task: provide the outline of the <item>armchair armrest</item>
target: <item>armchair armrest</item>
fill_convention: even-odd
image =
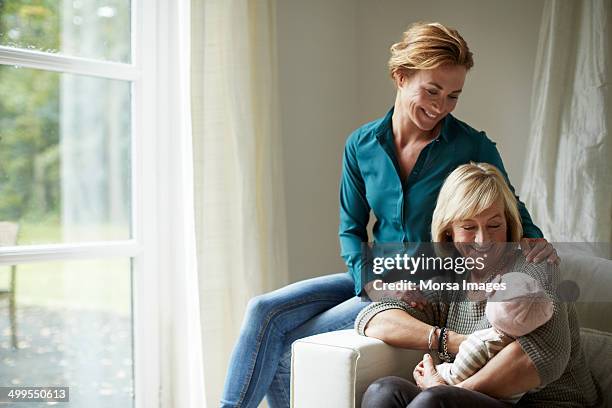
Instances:
[[[415,366],[422,358],[423,352],[392,347],[377,339],[361,336],[352,330],[343,330],[316,335],[298,340],[292,344],[291,389],[291,408],[298,408],[359,408],[362,396],[368,386],[377,379],[385,376],[394,375],[412,379],[412,372]]]

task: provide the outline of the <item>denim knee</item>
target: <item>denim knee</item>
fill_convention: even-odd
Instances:
[[[282,338],[286,333],[286,329],[282,321],[277,318],[281,313],[283,306],[275,296],[270,293],[265,293],[254,297],[250,299],[247,305],[245,316],[244,325],[248,325],[250,330],[258,330],[263,329],[268,332],[275,333]]]
[[[275,306],[272,297],[266,293],[254,297],[250,299],[247,305],[245,316],[245,321],[251,324],[258,324],[263,321],[274,312],[274,308]]]

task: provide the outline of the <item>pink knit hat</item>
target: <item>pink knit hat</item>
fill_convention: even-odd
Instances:
[[[488,320],[492,326],[504,333],[514,337],[519,337],[531,332],[545,323],[550,319],[553,313],[553,305],[551,300],[537,281],[523,273],[511,272],[503,275],[495,281],[506,284],[506,289],[494,292],[489,295],[485,311]]]

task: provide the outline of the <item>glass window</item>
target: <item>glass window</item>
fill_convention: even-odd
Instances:
[[[16,223],[20,229],[16,241],[20,245],[130,239],[131,218],[131,136],[131,83],[123,81],[0,65],[0,221]]]
[[[133,365],[131,287],[131,262],[128,258],[107,260],[65,261],[25,264],[0,267],[0,352],[0,384],[7,386],[66,386],[70,388],[70,404],[59,404],[71,407],[108,407],[127,408],[133,406]]]
[[[58,53],[74,56],[128,63],[131,61],[130,22],[130,0],[5,0],[0,2],[0,45],[25,49],[30,49],[53,53]]]
[[[159,351],[147,345],[159,316],[154,306],[158,268],[148,257],[157,252],[157,240],[139,240],[149,228],[156,230],[157,215],[143,207],[157,196],[155,162],[157,150],[144,144],[157,145],[158,134],[152,129],[145,136],[140,129],[151,129],[149,121],[156,113],[156,104],[150,102],[157,92],[157,48],[154,44],[158,3],[153,1],[134,9],[130,0],[0,0],[0,365],[0,385],[31,386],[70,386],[70,407],[132,407],[136,404],[159,405]],[[138,50],[140,66],[132,63],[133,46]],[[132,281],[139,285],[135,290],[145,295],[133,298]],[[134,376],[140,374],[138,390],[134,394]],[[147,310],[134,320],[133,309]],[[134,348],[141,358],[134,365]],[[132,28],[132,21],[139,21],[139,29]],[[141,229],[139,234],[132,231],[134,224]]]

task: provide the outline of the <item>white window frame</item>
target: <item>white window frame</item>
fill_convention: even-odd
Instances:
[[[159,20],[165,13],[159,13],[175,6],[172,0],[131,0],[131,22],[132,62],[127,64],[0,46],[0,64],[128,81],[132,83],[131,159],[132,173],[132,238],[124,241],[75,243],[0,247],[0,265],[40,262],[117,257],[132,259],[132,286],[134,389],[134,407],[139,408],[160,407],[160,332],[159,289],[160,271],[158,257],[161,247],[157,232],[161,222],[170,222],[159,204],[168,186],[159,186],[157,174],[165,171],[159,164],[174,165],[161,159],[159,135],[157,95],[162,91],[158,75],[158,64],[170,52],[157,46],[163,34],[158,32]]]

